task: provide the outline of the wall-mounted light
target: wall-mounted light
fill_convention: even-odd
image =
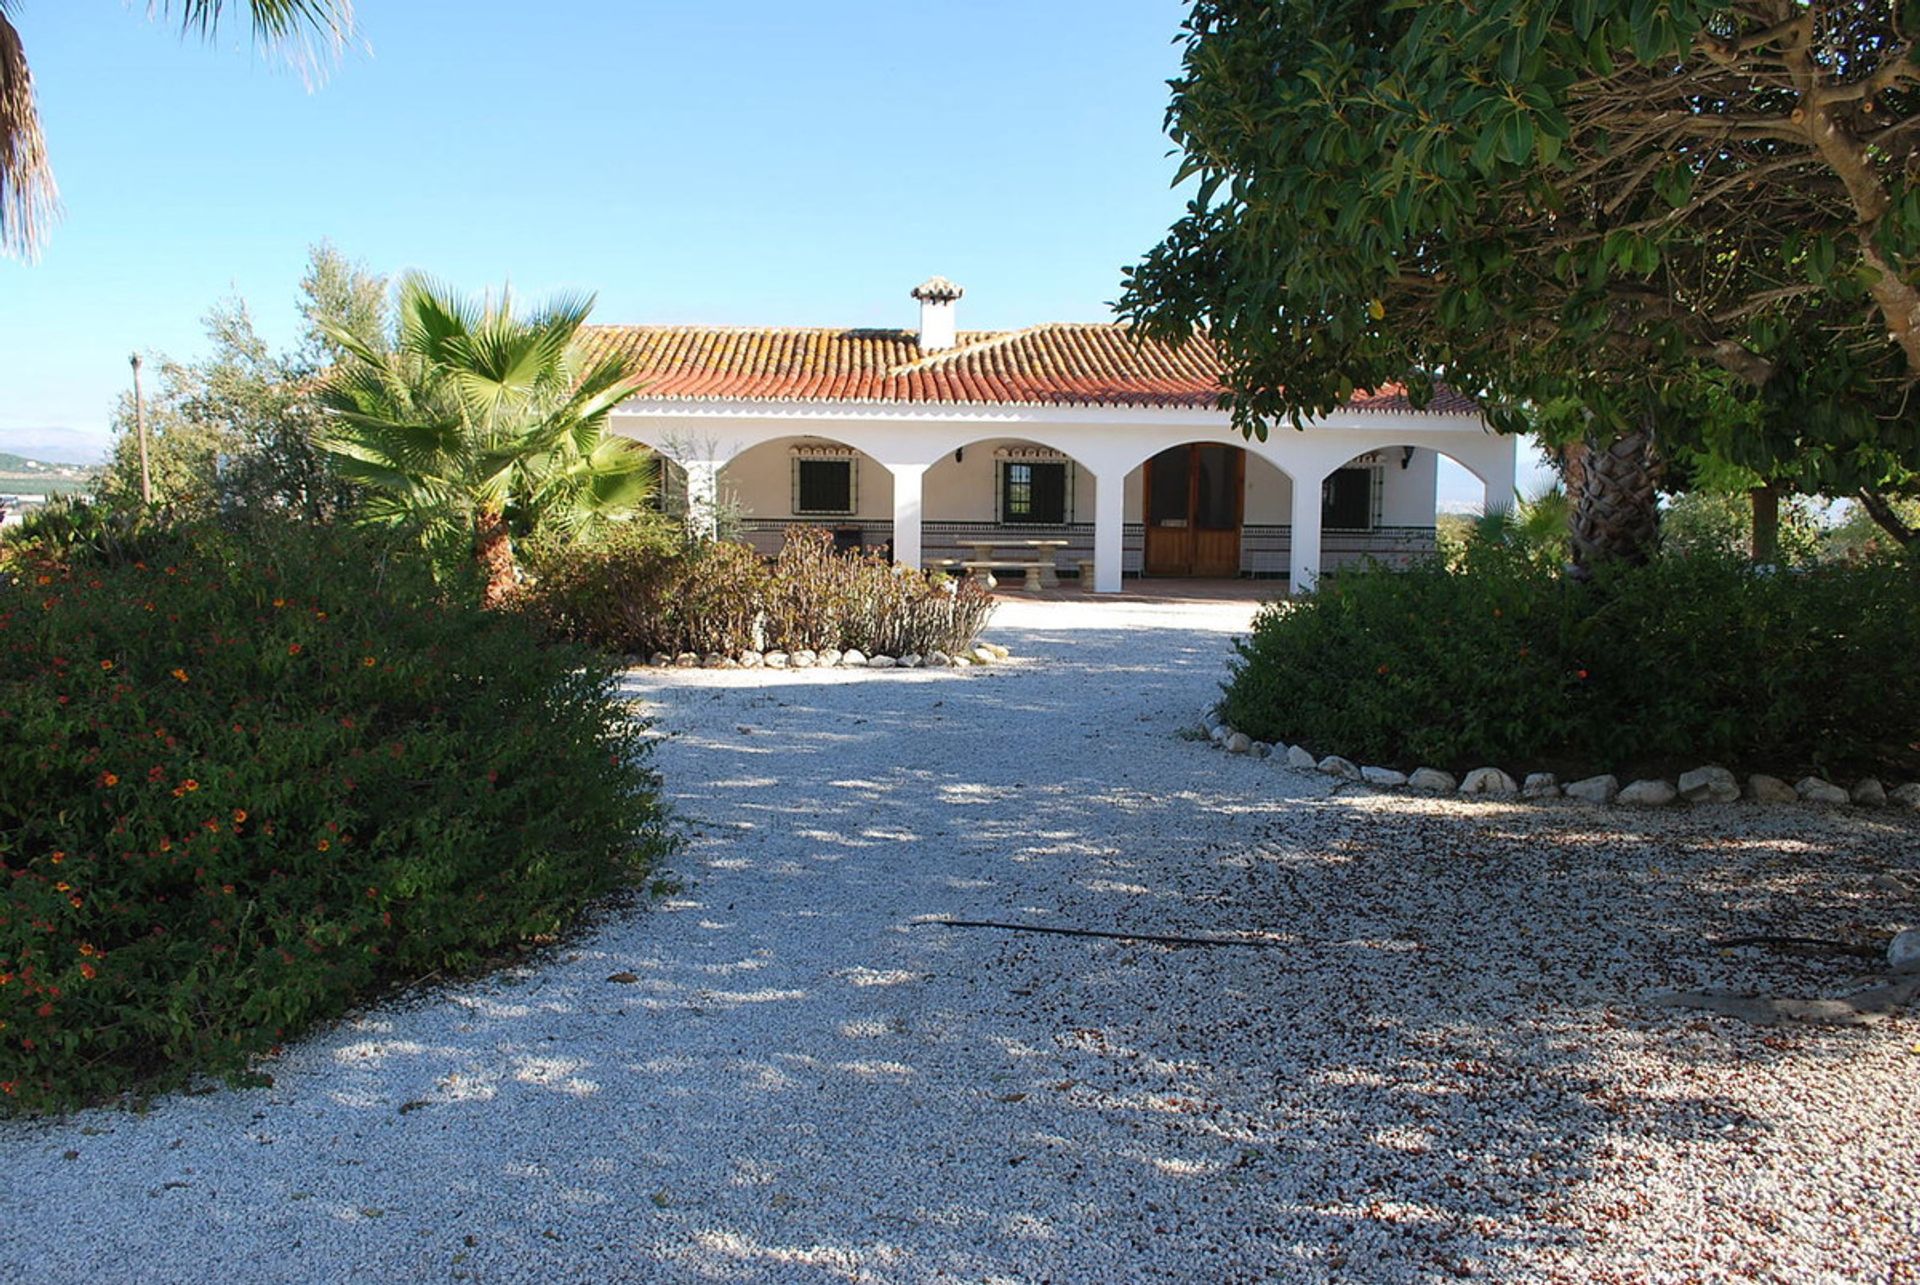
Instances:
[[[1400,466],[1402,470],[1406,470],[1409,466],[1417,448],[1409,445],[1401,448],[1401,455]]]

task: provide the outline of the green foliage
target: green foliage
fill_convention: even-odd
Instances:
[[[525,621],[442,602],[417,561],[355,530],[272,524],[231,531],[203,524],[170,533],[142,550],[84,554],[32,545],[0,595],[0,1101],[6,1108],[51,1109],[178,1083],[193,1073],[241,1074],[259,1054],[394,984],[472,965],[564,927],[586,902],[645,867],[663,851],[662,820],[638,722],[615,696],[607,663],[572,647],[544,644]]]
[[[1912,730],[1920,724],[1920,654],[1910,644],[1920,627],[1920,581],[1905,564],[1832,565],[1765,575],[1728,556],[1665,557],[1643,567],[1608,565],[1586,586],[1572,585],[1510,547],[1477,544],[1459,572],[1432,563],[1401,574],[1374,569],[1347,570],[1312,597],[1266,609],[1240,648],[1224,703],[1227,719],[1251,735],[1374,762],[1464,769],[1485,764],[1595,772],[1709,763],[1780,773],[1806,767],[1855,767],[1911,773],[1918,764]]]
[[[654,527],[636,523],[586,545],[545,542],[528,550],[536,580],[522,605],[554,634],[627,654],[736,654],[744,650],[853,649],[896,656],[961,651],[983,630],[992,610],[991,594],[975,582],[922,574],[871,555],[837,552],[827,531],[791,527],[781,553],[770,566],[746,546],[718,540],[682,545]]]
[[[1751,555],[1753,531],[1753,500],[1746,492],[1730,493],[1701,490],[1674,496],[1665,508],[1661,529],[1662,552],[1670,555],[1739,558]],[[1822,553],[1822,533],[1816,512],[1806,500],[1788,499],[1779,504],[1778,561],[1785,566],[1800,566],[1815,561]]]
[[[1870,517],[1860,504],[1850,504],[1844,514],[1821,533],[1820,555],[1824,560],[1845,561],[1874,561],[1911,556],[1900,543]],[[1920,500],[1903,500],[1891,504],[1896,519],[1910,528],[1920,527]]]
[[[1909,135],[1920,114],[1920,70],[1908,57],[1920,32],[1908,7],[1825,0],[1786,6],[1735,5],[1729,0],[1587,0],[1437,4],[1415,0],[1195,0],[1168,123],[1196,195],[1166,239],[1129,272],[1122,308],[1155,337],[1174,341],[1205,327],[1230,364],[1230,405],[1248,432],[1329,412],[1356,389],[1405,379],[1416,399],[1430,392],[1434,371],[1483,402],[1497,427],[1567,441],[1609,437],[1651,420],[1668,448],[1708,450],[1804,491],[1901,490],[1920,484],[1920,418],[1906,412],[1907,385],[1920,371],[1920,189],[1908,183]]]
[[[470,538],[474,557],[486,572],[489,601],[502,601],[514,587],[509,530],[525,536],[543,525],[574,535],[629,516],[645,501],[651,474],[650,457],[637,443],[605,432],[610,411],[639,388],[626,357],[590,354],[577,342],[592,306],[591,298],[561,298],[525,317],[515,316],[511,297],[475,303],[415,273],[400,282],[392,341],[341,325],[328,325],[326,335],[346,356],[322,388],[321,401],[331,417],[323,445],[340,473],[370,489],[361,514],[368,520],[421,530],[432,545]]]
[[[203,320],[211,354],[197,362],[156,361],[158,380],[147,388],[149,459],[155,501],[177,512],[204,514],[237,507],[288,512],[309,521],[331,521],[354,502],[355,487],[337,475],[315,439],[321,423],[315,382],[338,358],[325,337],[330,326],[377,332],[385,322],[384,283],[323,241],[312,248],[299,302],[307,330],[297,350],[276,354],[259,335],[245,301],[230,298],[215,305]],[[114,419],[116,439],[102,490],[102,497],[124,506],[139,502],[140,464],[133,397],[121,395]]]
[[[126,562],[140,557],[170,542],[168,519],[158,511],[99,504],[83,500],[60,497],[23,516],[21,523],[0,535],[0,574],[14,574],[43,556],[74,557],[107,562]]]
[[[1497,544],[1508,547],[1530,562],[1543,568],[1560,568],[1566,566],[1572,556],[1569,533],[1569,502],[1562,488],[1556,484],[1547,487],[1530,499],[1523,499],[1508,507],[1492,510],[1473,519],[1464,540],[1452,548],[1449,566],[1462,567],[1473,545]]]

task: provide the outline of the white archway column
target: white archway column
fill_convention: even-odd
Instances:
[[[1094,590],[1100,593],[1119,593],[1123,587],[1124,507],[1126,470],[1115,467],[1095,475]]]
[[[1314,588],[1320,570],[1322,511],[1322,475],[1310,469],[1293,475],[1290,523],[1290,568],[1289,593],[1296,595],[1308,593]]]
[[[717,476],[721,465],[711,460],[689,459],[680,462],[687,480],[687,502],[686,527],[695,537],[704,540],[713,540],[717,534]]]
[[[922,558],[923,480],[928,465],[895,465],[887,465],[893,481],[893,554],[896,564],[919,570]]]
[[[1511,508],[1515,502],[1515,490],[1517,483],[1517,439],[1512,437],[1500,437],[1496,448],[1481,452],[1484,483],[1483,511],[1489,513]]]

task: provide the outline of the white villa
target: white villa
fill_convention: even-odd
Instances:
[[[594,326],[593,341],[633,356],[648,383],[613,414],[612,428],[653,448],[671,463],[693,520],[710,522],[717,496],[739,506],[745,537],[770,554],[795,523],[830,527],[842,543],[890,547],[897,562],[967,561],[981,546],[1048,539],[1063,573],[1086,565],[1098,592],[1119,592],[1125,576],[1285,576],[1295,592],[1311,587],[1320,571],[1362,557],[1400,562],[1433,548],[1438,458],[1447,454],[1481,480],[1489,508],[1507,503],[1515,482],[1515,441],[1489,431],[1471,400],[1442,389],[1425,410],[1415,410],[1397,386],[1364,393],[1303,431],[1277,426],[1265,441],[1243,439],[1218,405],[1220,365],[1203,339],[1175,348],[1138,342],[1116,324],[1045,324],[1000,333],[958,330],[959,287],[937,276],[910,292],[920,305],[919,330]]]

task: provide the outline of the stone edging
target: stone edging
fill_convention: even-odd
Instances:
[[[868,655],[858,649],[813,651],[808,649],[759,651],[749,650],[735,654],[683,652],[674,657],[659,651],[647,658],[646,665],[653,668],[712,669],[728,670],[761,669],[861,668],[878,670],[936,668],[966,668],[1003,662],[1010,658],[1010,650],[1002,645],[977,641],[970,650],[953,655],[937,650],[926,655],[911,654],[897,658],[882,654]]]
[[[1761,774],[1749,775],[1744,790],[1730,770],[1709,765],[1681,774],[1677,783],[1661,779],[1636,780],[1623,787],[1612,774],[1597,775],[1562,785],[1552,773],[1528,773],[1520,783],[1498,767],[1477,767],[1460,780],[1445,771],[1422,766],[1410,774],[1379,766],[1359,766],[1337,754],[1318,757],[1303,746],[1269,745],[1227,725],[1215,705],[1208,705],[1201,716],[1210,743],[1233,753],[1283,759],[1289,766],[1383,789],[1408,789],[1416,792],[1540,801],[1566,797],[1597,804],[1657,807],[1683,802],[1726,803],[1744,798],[1762,803],[1806,803],[1871,807],[1897,806],[1920,812],[1920,782],[1909,782],[1890,788],[1871,776],[1846,788],[1812,775],[1791,786],[1783,779]]]

